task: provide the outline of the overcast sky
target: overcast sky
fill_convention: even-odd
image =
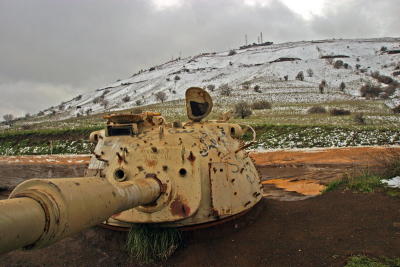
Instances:
[[[250,43],[256,41],[258,33],[263,31],[264,41],[280,42],[332,38],[381,37],[385,36],[396,37],[400,36],[400,0],[311,0],[307,1],[293,0],[0,0],[0,116],[6,113],[12,113],[19,116],[28,112],[33,113],[71,98],[86,91],[95,89],[121,78],[126,78],[137,71],[179,56],[188,56],[203,52],[219,51],[237,47],[244,43],[244,35],[247,34]]]

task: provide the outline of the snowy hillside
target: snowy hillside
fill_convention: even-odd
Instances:
[[[400,39],[390,38],[379,39],[338,40],[308,41],[276,44],[212,53],[206,53],[186,58],[179,59],[167,62],[95,90],[81,95],[58,106],[39,113],[39,115],[54,114],[59,114],[58,118],[65,118],[79,115],[91,114],[111,110],[120,110],[160,102],[155,95],[159,92],[164,92],[168,100],[184,99],[184,93],[187,88],[193,86],[206,87],[214,84],[215,90],[210,90],[212,95],[220,96],[219,85],[226,84],[233,88],[229,101],[263,99],[275,102],[296,102],[315,103],[327,101],[360,98],[360,87],[368,81],[374,84],[380,83],[370,74],[377,71],[381,74],[400,81]],[[400,93],[399,89],[387,97],[387,105],[393,107],[399,105]],[[326,80],[327,84],[322,95],[318,87],[322,80]],[[304,81],[296,80],[296,76],[302,70],[304,74]],[[337,68],[334,65],[337,60],[343,61],[344,65]],[[345,88],[341,90],[340,85],[344,81]],[[260,86],[258,90],[253,90],[256,85]]]

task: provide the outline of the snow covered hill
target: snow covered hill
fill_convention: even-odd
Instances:
[[[41,112],[37,115],[59,114],[58,119],[81,115],[97,113],[107,110],[115,111],[160,102],[156,95],[160,92],[165,92],[166,101],[183,99],[186,88],[194,86],[208,87],[217,102],[220,94],[219,86],[227,84],[233,89],[229,101],[264,99],[274,102],[293,102],[318,103],[327,101],[360,98],[360,87],[369,82],[383,86],[387,86],[370,75],[374,72],[391,77],[396,82],[400,82],[400,38],[380,38],[376,39],[328,40],[295,42],[267,45],[214,53],[206,53],[186,58],[172,60],[133,75],[127,79],[119,80],[104,87],[78,96],[71,100]],[[399,106],[400,88],[386,96],[389,107]],[[319,93],[319,85],[323,79],[328,84],[324,89],[324,94]],[[301,70],[304,74],[304,81],[297,80],[296,77]],[[342,60],[342,65],[338,63],[335,69],[335,64],[337,60]],[[342,82],[345,86],[344,90],[339,89]]]

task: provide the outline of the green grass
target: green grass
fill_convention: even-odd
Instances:
[[[258,146],[267,149],[284,148],[300,148],[323,147],[341,147],[367,145],[392,145],[400,143],[400,129],[366,127],[352,126],[346,127],[319,125],[255,125],[257,136]]]
[[[355,192],[366,193],[374,192],[376,189],[385,187],[381,180],[383,179],[382,178],[374,174],[367,172],[366,172],[362,174],[354,177],[350,177],[345,180],[346,188],[350,190]]]
[[[0,141],[4,141],[9,139],[14,141],[16,138],[20,138],[24,139],[34,137],[41,137],[50,138],[54,136],[56,137],[61,136],[83,136],[88,135],[93,131],[98,130],[104,128],[104,125],[98,125],[89,127],[85,126],[74,128],[55,128],[33,129],[25,130],[13,129],[5,131],[0,132]]]
[[[85,154],[90,153],[95,146],[87,140],[91,132],[103,128],[98,126],[95,127],[84,127],[72,129],[68,129],[64,128],[60,129],[48,129],[26,130],[21,131],[13,130],[0,133],[0,155],[30,155],[53,154]]]
[[[139,262],[139,263],[144,264],[154,263],[165,260],[174,253],[181,243],[182,239],[180,231],[174,228],[157,228],[149,226],[146,224],[138,224],[131,228],[129,232],[126,246],[129,254]]]
[[[330,192],[335,190],[342,189],[350,190],[354,192],[368,193],[373,192],[378,188],[384,188],[384,184],[381,182],[382,178],[373,174],[366,172],[360,175],[352,176],[347,175],[340,180],[336,180],[328,184],[323,192],[324,193]]]
[[[384,192],[388,195],[392,197],[400,197],[400,189],[396,188],[391,188],[387,187],[385,183],[382,182],[383,179],[389,179],[400,175],[400,153],[393,150],[387,153],[380,155],[380,159],[376,159],[379,169],[373,172],[369,170],[365,170],[357,171],[357,174],[347,174],[340,180],[334,181],[327,185],[326,190],[325,188],[324,193],[339,189],[345,189],[350,190],[354,192],[366,193],[370,193],[379,190]]]
[[[328,184],[324,191],[324,193],[336,190],[341,189],[351,190],[353,192],[366,193],[370,193],[374,192],[379,189],[380,190],[386,191],[389,195],[393,196],[397,196],[400,191],[399,189],[391,189],[387,188],[385,184],[382,181],[383,177],[373,173],[365,171],[360,174],[354,176],[346,175],[341,179],[332,182]]]
[[[257,144],[253,148],[275,149],[324,147],[339,147],[369,145],[393,145],[400,142],[400,129],[391,129],[368,127],[344,127],[330,126],[282,125],[265,125],[254,125],[257,135]],[[20,131],[14,130],[0,133],[0,155],[9,155],[32,154],[49,153],[49,141],[52,141],[54,146],[53,153],[88,153],[91,151],[87,140],[91,132],[103,128],[103,124],[95,127],[84,127],[72,129],[49,129],[27,130]],[[244,137],[245,141],[252,138],[249,132]]]
[[[254,110],[253,115],[244,119],[232,119],[231,122],[251,125],[256,128],[258,144],[251,148],[278,149],[324,147],[338,147],[376,145],[394,145],[400,143],[400,115],[392,113],[382,100],[348,100],[346,101],[335,101],[320,103],[272,103],[272,109],[260,110]],[[0,154],[7,155],[50,153],[46,147],[49,140],[60,142],[64,140],[71,141],[86,140],[91,131],[103,128],[105,124],[102,113],[78,118],[71,118],[54,122],[51,117],[44,117],[18,120],[12,129],[0,131]],[[178,121],[188,121],[183,100],[178,100],[159,104],[154,104],[139,108],[149,111],[160,111],[169,122]],[[347,109],[353,112],[363,112],[366,119],[366,125],[359,125],[355,123],[352,116],[331,116],[327,114],[308,114],[307,109],[316,105],[321,105],[328,109],[333,107]],[[214,110],[207,119],[211,120],[219,118],[222,113],[231,110],[234,104],[231,98],[214,98]],[[59,146],[52,153],[88,153],[87,146],[74,143],[67,146]],[[128,113],[137,107],[123,111]],[[246,135],[244,139],[249,139],[250,135]],[[27,148],[23,147],[25,141]]]
[[[360,127],[386,128],[395,129],[400,126],[400,114],[395,114],[385,105],[383,100],[366,100],[357,99],[353,100],[323,102],[307,103],[276,103],[272,102],[272,109],[258,110],[254,110],[250,117],[243,119],[232,119],[232,122],[244,123],[254,125],[290,125],[327,126],[346,127],[359,126],[354,121],[352,116],[331,116],[328,114],[308,114],[307,111],[310,107],[317,105],[323,106],[327,109],[336,108],[346,109],[350,110],[352,114],[362,112],[366,120],[366,125]],[[99,125],[104,125],[103,115],[109,112],[105,113],[66,119],[61,119],[60,115],[25,119],[25,118],[16,121],[14,127],[18,130],[26,128],[37,129],[95,127]],[[167,102],[138,107],[144,111],[159,111],[169,122],[178,121],[187,121],[185,105],[184,100],[176,100]],[[213,111],[207,119],[211,120],[216,119],[223,113],[233,109],[234,104],[234,99],[225,97],[214,97],[214,104]],[[137,108],[136,106],[120,112],[129,112]],[[253,100],[259,100],[257,94]],[[62,120],[53,121],[58,118]]]
[[[345,266],[346,267],[400,267],[400,258],[389,259],[387,258],[382,258],[378,259],[374,258],[370,258],[366,256],[358,255],[360,256],[353,256],[349,258]]]
[[[341,180],[336,180],[328,184],[324,190],[323,189],[323,193],[325,193],[336,190],[342,185],[346,183],[345,182],[342,178]]]

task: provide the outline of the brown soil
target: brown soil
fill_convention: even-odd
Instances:
[[[400,147],[356,147],[311,149],[287,150],[276,150],[272,151],[251,153],[250,155],[254,160],[257,165],[268,166],[278,165],[280,166],[289,164],[294,165],[308,164],[309,165],[355,165],[375,166],[378,159],[382,157],[382,154],[399,153],[400,151]]]
[[[44,156],[8,156],[10,157],[0,156],[0,199],[5,197],[16,185],[28,179],[35,178],[40,178],[79,177],[83,176],[87,168],[90,157],[87,155],[46,155]]]
[[[166,266],[342,266],[350,255],[365,254],[375,257],[400,257],[400,199],[386,196],[380,193],[366,194],[355,194],[348,192],[332,192],[320,196],[302,201],[285,202],[265,199],[248,214],[236,220],[211,228],[184,233],[184,245],[167,262],[156,264]],[[126,233],[116,232],[99,228],[91,228],[44,249],[32,251],[16,251],[0,256],[0,266],[136,266],[135,262],[128,259],[123,249],[123,245]]]
[[[377,158],[388,151],[387,148],[346,148],[293,151],[276,151],[252,155],[263,179],[265,199],[246,215],[236,220],[211,228],[184,233],[184,245],[167,262],[156,264],[167,266],[342,266],[350,255],[365,254],[375,257],[400,257],[400,199],[387,196],[382,193],[360,194],[339,191],[318,195],[324,184],[343,175],[350,170],[361,167],[379,167]],[[94,227],[63,240],[47,248],[33,251],[16,251],[0,256],[0,266],[136,266],[135,262],[129,259],[123,248],[126,234],[105,229]],[[51,158],[50,163],[46,158],[34,159],[33,165],[30,157],[0,158],[0,185],[19,179],[23,180],[30,177],[66,177],[81,176],[87,163],[87,159]]]

